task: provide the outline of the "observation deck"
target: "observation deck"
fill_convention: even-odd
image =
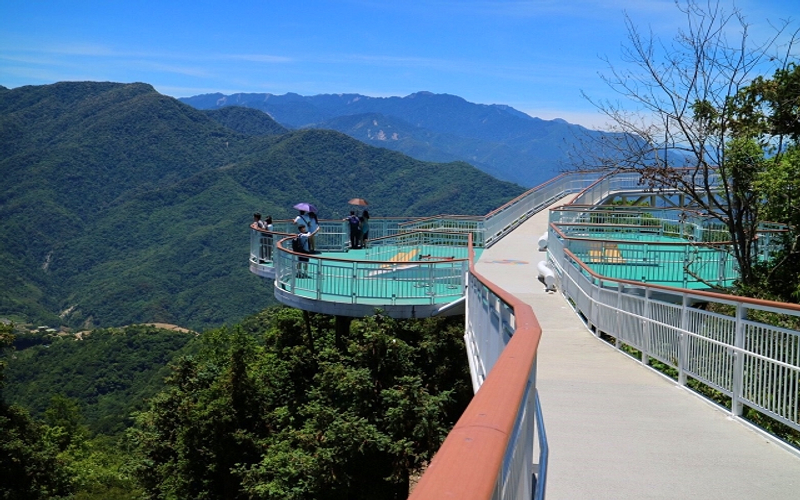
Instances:
[[[341,316],[361,317],[372,314],[377,309],[394,318],[408,318],[463,314],[464,278],[469,265],[469,241],[479,224],[477,220],[438,217],[421,219],[398,224],[396,220],[375,218],[370,221],[372,236],[366,249],[349,249],[345,222],[320,220],[321,234],[317,235],[317,251],[311,254],[301,254],[291,250],[291,221],[279,221],[281,232],[269,232],[252,229],[250,267],[255,274],[275,280],[275,297],[283,304],[308,311]]]
[[[300,257],[288,248],[293,228],[287,220],[272,233],[252,231],[250,271],[275,280],[275,296],[285,304],[328,314],[362,316],[381,308],[397,318],[466,312],[465,340],[475,396],[412,493],[412,499],[541,499],[626,498],[796,498],[800,466],[800,451],[746,422],[745,414],[800,433],[800,332],[756,320],[765,312],[800,317],[800,307],[713,293],[712,288],[728,286],[737,277],[724,232],[716,222],[675,203],[676,195],[643,192],[635,175],[570,174],[553,179],[481,218],[444,216],[423,219],[371,220],[372,249],[345,252],[346,227],[337,221],[322,221],[323,240],[317,239],[321,254],[309,256],[309,279],[295,276]],[[759,235],[758,258],[768,259],[776,236],[786,229],[764,224]],[[540,259],[551,270],[557,294],[544,287]],[[694,390],[717,393],[721,404],[703,400]],[[637,200],[637,206],[603,205],[609,200]],[[706,310],[710,303],[731,309],[731,315]],[[547,251],[537,251],[535,242],[546,234]]]

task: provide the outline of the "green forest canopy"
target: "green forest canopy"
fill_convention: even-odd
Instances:
[[[463,345],[463,317],[397,321],[380,314],[352,321],[346,333],[338,335],[333,316],[307,315],[296,309],[276,307],[246,319],[241,324],[208,331],[198,337],[141,326],[93,332],[83,340],[62,339],[18,351],[10,361],[7,392],[2,393],[2,408],[18,417],[0,422],[0,447],[12,460],[27,453],[33,471],[47,470],[51,475],[29,484],[7,482],[0,486],[0,495],[9,493],[5,488],[27,489],[27,498],[48,498],[47,490],[81,494],[80,498],[132,498],[140,494],[147,498],[370,499],[407,498],[411,477],[425,467],[473,395]],[[29,418],[21,406],[35,407],[36,418]],[[15,439],[24,426],[27,439]],[[81,363],[91,364],[84,370],[76,366]]]

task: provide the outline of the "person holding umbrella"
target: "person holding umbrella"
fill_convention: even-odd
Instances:
[[[309,222],[308,229],[310,233],[309,241],[309,245],[311,253],[316,253],[316,235],[320,228],[319,222],[317,216],[316,212],[309,212],[308,214]]]
[[[309,228],[309,219],[310,217],[305,214],[308,212],[316,212],[316,207],[309,203],[297,203],[293,208],[299,210],[299,214],[294,220],[294,224],[299,228],[301,223],[302,224]]]
[[[311,236],[309,240],[309,251],[314,252],[316,248],[315,242],[316,234],[320,226],[319,225],[316,213],[317,213],[317,209],[313,204],[305,202],[296,204],[293,208],[299,210],[299,215],[294,219],[294,223],[297,227],[299,233],[300,226],[303,225],[308,229]]]
[[[301,223],[298,227],[299,233],[294,238],[292,247],[293,251],[297,251],[302,254],[307,254],[311,253],[309,244],[310,238],[314,235],[309,232],[306,225]],[[297,272],[296,277],[301,278],[308,278],[308,267],[309,257],[300,256],[298,257]],[[299,248],[295,248],[295,240],[298,244]]]
[[[361,227],[360,236],[360,246],[366,249],[369,232],[369,221],[370,217],[369,213],[365,208],[362,212],[360,219]]]

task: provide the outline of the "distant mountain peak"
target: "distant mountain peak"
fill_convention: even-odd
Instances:
[[[451,94],[443,93],[435,93],[428,91],[419,91],[409,95],[405,97],[405,99],[426,98],[434,98],[446,100],[454,100],[459,101],[464,103],[468,103],[468,101],[462,97]]]
[[[528,186],[535,186],[557,174],[569,160],[569,149],[578,148],[587,135],[601,134],[561,119],[549,120],[534,117],[505,104],[476,104],[456,95],[420,90],[405,96],[375,97],[346,93],[306,96],[290,93],[280,96],[260,94],[236,94],[228,97],[224,105],[248,106],[265,111],[279,123],[290,128],[330,128],[370,144],[395,150],[424,161],[465,161],[500,179]],[[204,95],[181,100],[199,109],[217,109],[222,105]]]

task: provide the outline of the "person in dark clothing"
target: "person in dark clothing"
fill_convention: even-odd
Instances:
[[[360,219],[361,226],[360,229],[360,247],[366,248],[369,235],[369,222],[370,216],[368,211],[364,210]]]
[[[309,212],[308,215],[309,220],[308,229],[311,235],[309,241],[310,253],[316,253],[316,235],[320,227],[318,219],[317,214],[313,212]]]
[[[343,219],[349,223],[350,248],[355,249],[360,248],[361,228],[361,222],[355,211],[351,211],[349,217]]]

